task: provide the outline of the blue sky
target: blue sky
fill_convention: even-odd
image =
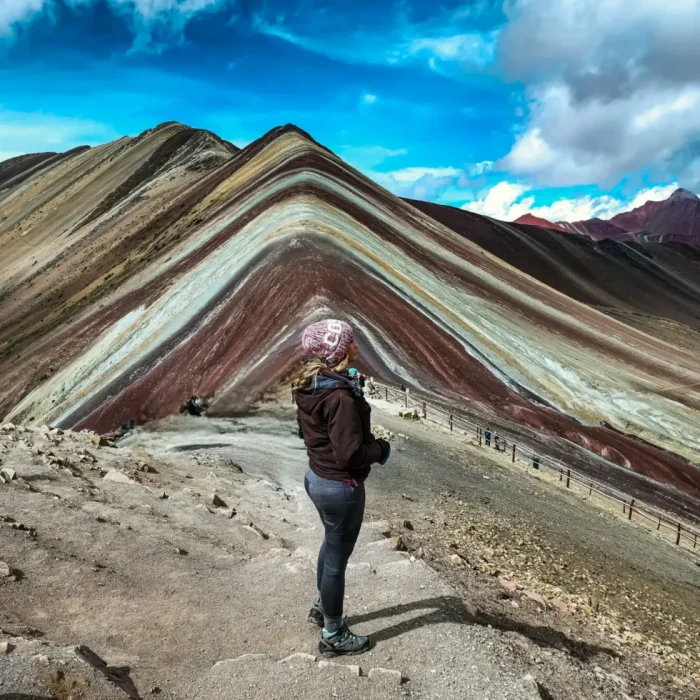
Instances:
[[[459,206],[507,219],[529,211],[554,220],[609,216],[629,206],[668,195],[678,184],[697,191],[700,183],[700,46],[693,28],[700,25],[699,0],[676,0],[673,6],[650,0],[475,0],[471,2],[411,0],[338,1],[306,0],[2,0],[0,7],[0,160],[23,152],[64,150],[83,143],[96,144],[171,120],[210,130],[242,146],[276,125],[293,122],[380,183],[398,194]]]

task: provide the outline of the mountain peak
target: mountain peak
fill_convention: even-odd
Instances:
[[[562,227],[545,219],[529,213],[527,213],[515,219],[513,223],[536,226],[543,228],[558,230],[562,230]]]
[[[682,188],[678,188],[670,197],[668,201],[689,200],[696,201],[700,201],[700,198],[694,193],[686,189]]]

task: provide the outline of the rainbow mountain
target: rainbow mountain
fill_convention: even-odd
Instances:
[[[242,150],[208,132],[169,122],[135,137],[63,154],[35,154],[0,163],[0,415],[13,422],[108,431],[131,419],[141,422],[173,414],[192,393],[207,396],[213,411],[229,414],[287,375],[299,360],[298,336],[305,325],[324,316],[344,317],[357,328],[365,371],[390,381],[400,380],[429,395],[469,404],[490,420],[522,425],[557,440],[578,445],[622,468],[700,499],[700,378],[700,260],[679,246],[589,240],[556,231],[499,222],[469,214],[456,222],[454,214],[394,197],[294,126],[276,128]],[[625,298],[626,280],[657,302],[641,324],[632,316],[648,312],[644,303]],[[678,325],[683,342],[655,329],[654,318]]]

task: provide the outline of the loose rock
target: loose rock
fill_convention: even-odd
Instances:
[[[393,537],[392,545],[392,549],[396,551],[403,552],[407,551],[406,544],[400,536]]]
[[[132,484],[136,482],[132,479],[122,472],[113,469],[108,471],[106,475],[103,477],[105,481],[110,481],[118,483],[127,484]]]
[[[269,539],[269,535],[256,525],[252,522],[250,522],[244,526],[247,530],[252,532],[261,538],[265,540]]]
[[[547,604],[543,597],[538,593],[529,590],[525,590],[524,595],[535,602],[546,610]]]
[[[502,589],[508,596],[513,595],[517,590],[517,584],[513,581],[508,580],[500,577],[499,582]]]
[[[228,506],[227,505],[223,499],[216,494],[213,494],[211,498],[211,502],[214,507],[221,508],[225,508]]]

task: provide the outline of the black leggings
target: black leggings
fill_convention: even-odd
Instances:
[[[309,470],[305,478],[305,489],[317,509],[325,530],[325,536],[318,555],[317,576],[317,586],[320,593],[323,612],[325,617],[334,620],[342,617],[345,586],[345,571],[361,529],[365,505],[365,493],[364,484],[352,486],[342,481],[324,479]]]

